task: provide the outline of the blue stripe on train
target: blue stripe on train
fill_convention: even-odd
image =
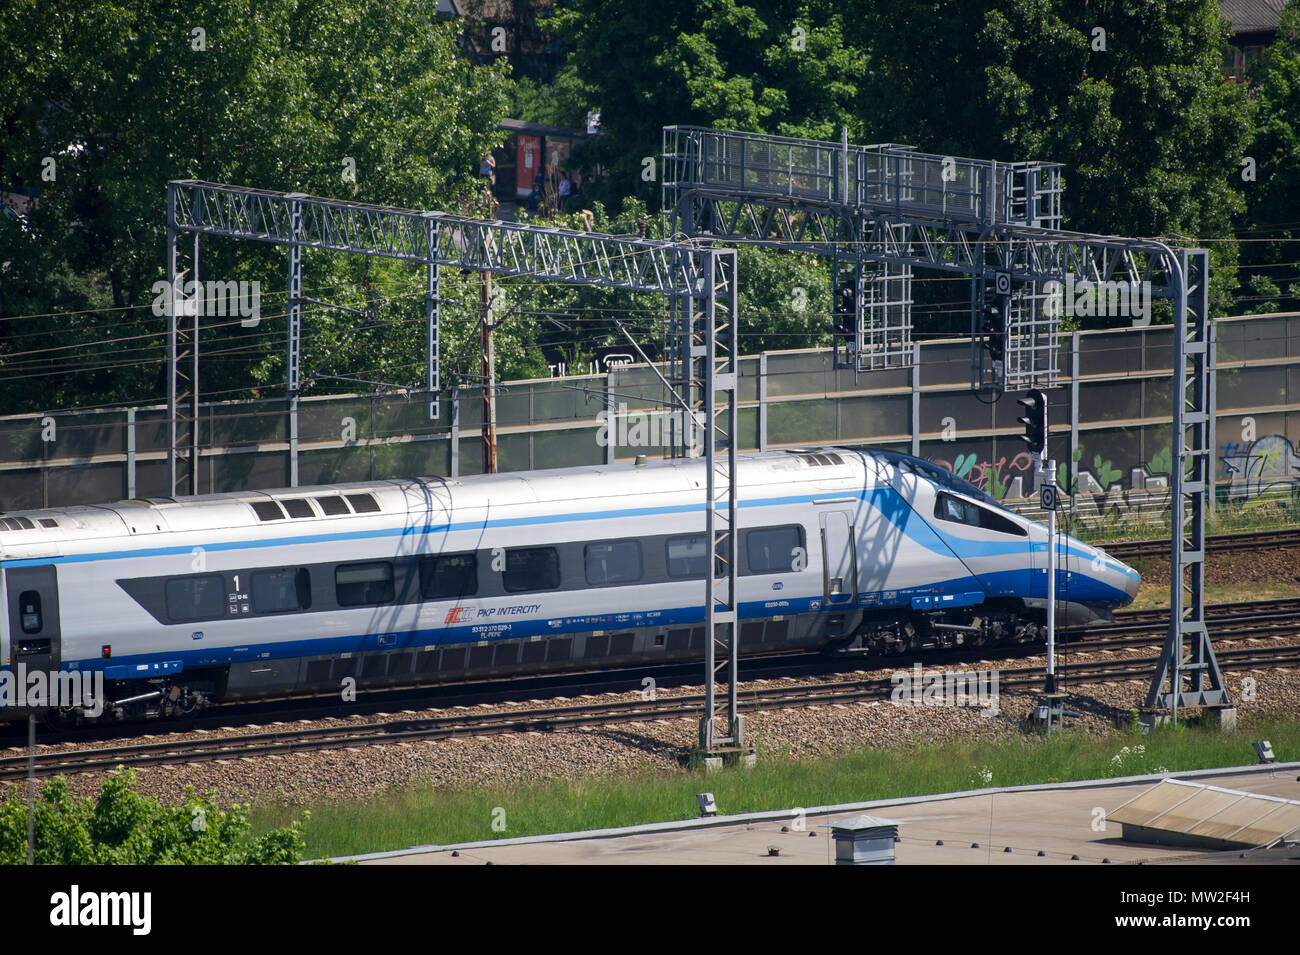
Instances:
[[[331,638],[318,638],[215,649],[206,648],[115,657],[108,661],[96,657],[65,662],[64,669],[112,670],[111,679],[154,676],[153,671],[132,671],[134,667],[171,666],[187,667],[222,666],[230,663],[429,646],[443,646],[544,635],[559,637],[593,630],[692,625],[704,622],[703,606],[637,612],[598,614],[462,626],[450,626],[384,633],[370,633]],[[835,613],[850,609],[910,608],[918,600],[920,609],[938,609],[956,605],[969,606],[983,601],[980,579],[966,577],[921,587],[861,594],[856,602],[826,604],[819,598],[796,598],[743,602],[738,610],[741,620],[811,613]],[[1125,602],[1128,595],[1093,578],[1067,580],[1064,571],[1058,571],[1058,591],[1072,601],[1109,604]],[[1024,580],[1025,570],[984,575],[984,582],[996,593],[1013,576]],[[943,595],[956,595],[952,602],[942,600]],[[1034,591],[1045,591],[1045,580]]]

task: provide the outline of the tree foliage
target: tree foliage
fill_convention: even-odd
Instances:
[[[1250,77],[1250,89],[1256,105],[1256,130],[1248,154],[1256,162],[1255,181],[1244,184],[1248,207],[1247,228],[1240,234],[1243,264],[1250,277],[1243,281],[1249,311],[1260,312],[1300,309],[1300,280],[1295,279],[1296,240],[1300,238],[1300,5],[1290,4],[1284,9],[1278,39],[1269,49],[1267,57],[1255,64]],[[1280,284],[1286,277],[1293,277],[1284,291]]]
[[[25,219],[0,218],[0,315],[78,312],[0,325],[0,360],[30,373],[21,390],[6,388],[7,408],[73,403],[91,393],[110,401],[163,395],[162,343],[167,320],[150,312],[152,284],[165,276],[166,184],[170,179],[202,179],[417,208],[464,209],[475,194],[479,160],[502,135],[496,130],[508,99],[508,67],[475,66],[458,50],[456,25],[433,20],[434,4],[423,0],[208,0],[178,9],[140,0],[48,4],[19,0],[0,11],[0,61],[8,64],[0,81],[0,188],[38,192],[40,206]],[[282,377],[283,358],[267,323],[250,331],[233,322],[211,331],[218,355],[224,344],[228,359],[210,366],[212,391]],[[284,289],[284,250],[206,239],[201,278],[260,280],[268,291]],[[305,282],[317,298],[349,304],[374,298],[367,284],[374,272],[358,260],[308,256]],[[319,316],[303,365],[328,355],[354,319],[329,311]],[[98,371],[60,361],[57,347],[95,342],[77,353],[100,356]],[[51,356],[47,365],[33,365],[32,344],[40,342]],[[153,357],[153,366],[126,367],[123,359]],[[342,361],[365,360],[360,341]]]
[[[651,195],[654,184],[640,182],[640,158],[657,153],[661,126],[675,122],[835,140],[842,125],[857,142],[904,142],[928,152],[1010,161],[1035,159],[1065,164],[1065,225],[1082,231],[1215,242],[1215,308],[1227,309],[1236,251],[1226,239],[1243,204],[1236,173],[1252,124],[1245,92],[1223,80],[1219,67],[1228,29],[1213,0],[1089,0],[861,0],[848,4],[734,2],[638,4],[575,0],[558,19],[558,28],[575,47],[573,62],[593,104],[603,108],[599,158],[613,170],[612,189]]]
[[[73,796],[61,777],[44,783],[35,806],[35,863],[65,865],[131,864],[136,865],[187,864],[294,864],[301,860],[306,847],[302,832],[307,817],[253,838],[246,806],[236,805],[224,810],[215,803],[215,793],[202,798],[191,794],[179,806],[163,806],[155,799],[138,793],[134,770],[104,779],[97,799]],[[15,787],[0,796],[0,866],[25,863],[28,849],[28,808]]]

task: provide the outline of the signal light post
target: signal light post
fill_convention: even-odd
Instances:
[[[1058,494],[1055,474],[1056,462],[1047,458],[1048,421],[1046,394],[1041,390],[1032,390],[1016,401],[1025,408],[1026,413],[1017,419],[1025,427],[1025,433],[1019,437],[1026,443],[1028,451],[1039,454],[1038,473],[1041,479],[1040,490],[1040,504],[1048,513],[1047,577],[1046,603],[1047,633],[1047,672],[1045,685],[1047,726],[1050,733],[1055,718],[1063,715],[1057,690],[1055,667],[1056,569],[1056,509]]]
[[[995,300],[984,305],[981,315],[981,328],[984,349],[988,352],[993,368],[995,380],[1000,381],[1005,377],[1005,365],[1007,326],[1006,318],[1009,311],[1009,296],[998,296]]]

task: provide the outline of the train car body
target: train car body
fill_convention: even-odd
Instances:
[[[0,517],[0,585],[8,611],[0,620],[0,662],[30,670],[103,671],[114,716],[185,712],[210,701],[467,679],[700,657],[704,648],[704,463],[698,459],[445,479],[434,478],[141,501],[25,512]],[[859,450],[827,450],[739,455],[738,591],[742,653],[828,647],[879,653],[911,647],[1039,639],[1046,597],[1046,529],[1010,512],[949,472],[905,455]],[[1058,587],[1069,623],[1103,619],[1136,594],[1138,574],[1089,546],[1061,536]]]

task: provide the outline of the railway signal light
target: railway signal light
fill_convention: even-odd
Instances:
[[[1025,433],[1019,437],[1026,442],[1029,451],[1037,453],[1045,450],[1047,434],[1047,401],[1045,393],[1039,390],[1034,390],[1027,393],[1025,397],[1018,398],[1017,402],[1025,408],[1026,414],[1016,419],[1025,426]]]
[[[844,334],[854,334],[856,323],[857,290],[855,282],[846,282],[836,288],[834,300],[834,313],[836,326]]]
[[[983,339],[983,346],[996,364],[1004,361],[1006,342],[1006,311],[1000,301],[984,305],[981,315],[981,324],[980,328]]]

